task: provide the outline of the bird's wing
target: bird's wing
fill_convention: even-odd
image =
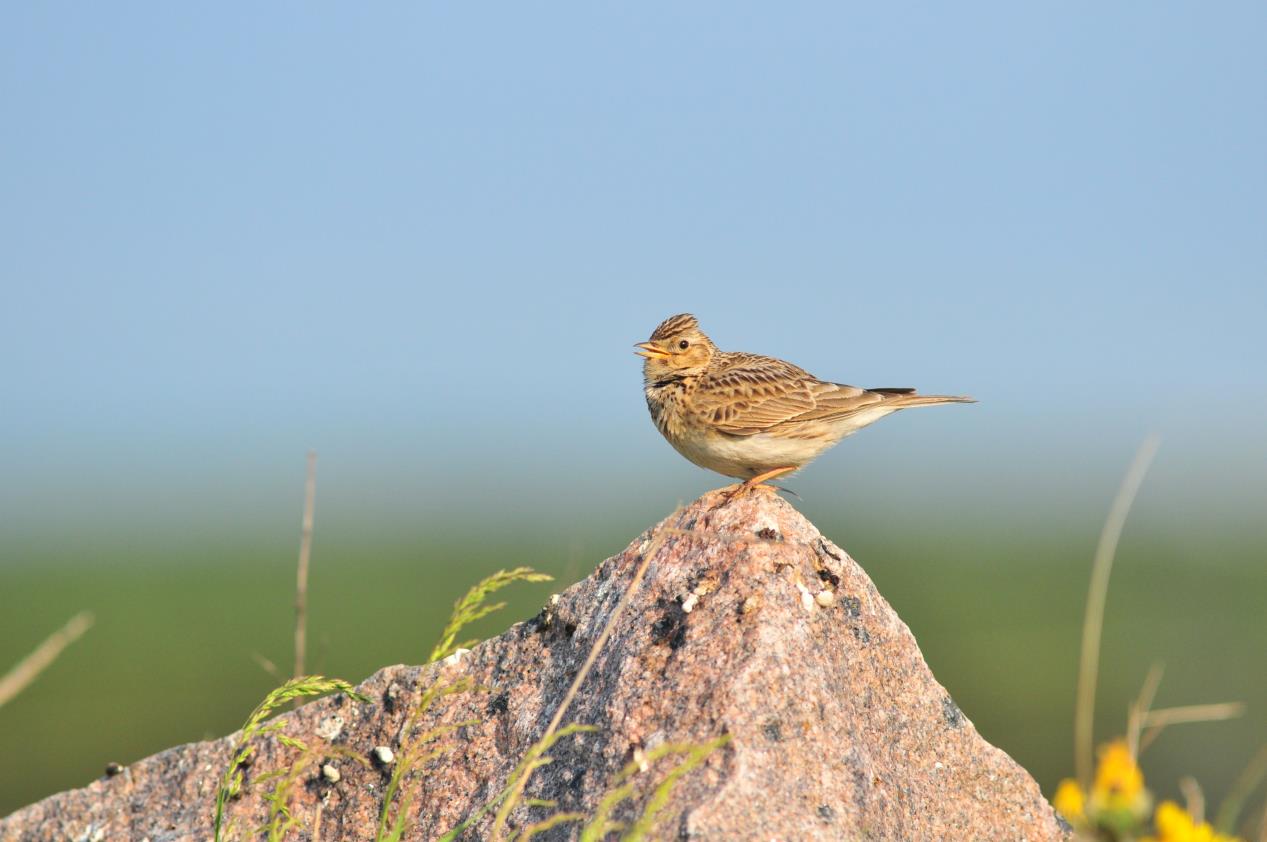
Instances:
[[[727,360],[706,375],[694,397],[698,410],[705,421],[718,430],[731,435],[744,436],[765,432],[794,432],[795,426],[802,422],[840,418],[886,401],[886,395],[851,386],[820,381],[799,367],[774,358],[743,354],[729,354]]]

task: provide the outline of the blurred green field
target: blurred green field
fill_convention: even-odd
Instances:
[[[94,610],[97,624],[30,688],[0,712],[0,815],[61,789],[85,785],[111,761],[127,763],[171,745],[230,733],[276,681],[255,662],[254,652],[289,670],[297,524],[287,521],[272,528],[233,533],[165,531],[157,535],[83,537],[84,546],[29,537],[6,541],[0,574],[3,620],[0,663],[6,669],[78,609]],[[1082,608],[1099,518],[1078,515],[1040,527],[1008,521],[988,529],[932,514],[842,517],[797,503],[829,535],[859,560],[914,631],[935,673],[983,734],[1030,769],[1050,795],[1058,779],[1072,773],[1071,721]],[[1249,715],[1234,722],[1175,727],[1144,754],[1143,767],[1155,792],[1174,795],[1179,776],[1194,774],[1216,802],[1258,746],[1267,742],[1264,599],[1267,589],[1267,548],[1258,529],[1199,528],[1158,516],[1134,518],[1122,542],[1110,592],[1102,660],[1097,735],[1106,739],[1123,729],[1126,707],[1154,659],[1167,663],[1157,706],[1243,699]],[[552,585],[515,585],[506,592],[511,606],[473,629],[484,637],[534,613],[551,592],[583,576],[654,521],[647,507],[583,524],[525,523],[489,532],[455,521],[395,527],[387,539],[371,530],[322,523],[320,506],[311,582],[310,663],[313,670],[359,682],[382,665],[423,661],[454,601],[469,585],[495,569],[527,563],[560,578]]]

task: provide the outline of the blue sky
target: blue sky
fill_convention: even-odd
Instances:
[[[975,394],[983,403],[900,416],[844,444],[854,455],[824,459],[813,482],[830,489],[844,467],[872,478],[883,468],[994,476],[1011,493],[1019,469],[1045,465],[1044,486],[1081,459],[1115,476],[1146,430],[1163,433],[1174,488],[1267,496],[1267,344],[1261,322],[1267,310],[1267,8],[1259,4],[985,4],[946,6],[810,4],[563,4],[546,7],[403,4],[374,7],[281,3],[237,6],[13,4],[0,11],[0,213],[4,406],[0,419],[0,496],[11,513],[135,497],[139,513],[179,486],[202,486],[225,473],[292,491],[305,448],[358,479],[439,471],[512,508],[540,474],[630,475],[630,493],[679,499],[714,484],[661,443],[646,418],[632,345],[670,313],[692,310],[723,347],[782,355],[831,380]]]

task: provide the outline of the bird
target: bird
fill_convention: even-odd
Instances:
[[[636,354],[643,357],[644,392],[650,415],[659,432],[680,454],[698,466],[744,481],[732,490],[733,495],[767,485],[768,481],[800,469],[844,438],[898,410],[919,406],[976,402],[968,396],[921,395],[911,388],[862,388],[818,379],[802,368],[781,359],[749,353],[721,351],[701,329],[695,316],[684,312],[664,320],[645,342],[635,344]]]

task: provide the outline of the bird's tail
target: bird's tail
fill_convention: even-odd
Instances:
[[[885,396],[884,405],[897,409],[953,403],[975,403],[976,399],[966,396],[936,395],[918,395],[913,388],[873,388],[868,390]]]

